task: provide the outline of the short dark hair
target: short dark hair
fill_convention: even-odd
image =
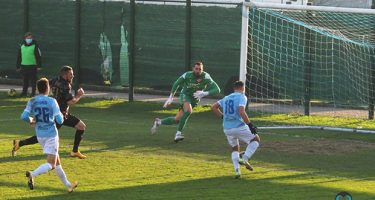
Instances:
[[[63,76],[64,75],[69,71],[73,70],[73,68],[69,66],[66,65],[64,66],[60,69],[60,75]]]
[[[38,80],[37,83],[37,88],[40,94],[44,94],[47,90],[49,83],[48,79],[46,78],[42,78]]]
[[[236,89],[240,88],[244,86],[244,82],[240,81],[235,81],[233,84],[233,88]]]
[[[30,32],[26,32],[24,35],[24,39],[25,38],[29,36],[33,36],[34,35]]]
[[[199,61],[197,62],[195,62],[193,66],[194,67],[196,65],[202,66],[203,68],[203,62]]]

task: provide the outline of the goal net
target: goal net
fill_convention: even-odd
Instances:
[[[373,119],[373,112],[375,81],[375,59],[374,55],[375,39],[375,11],[368,9],[356,9],[329,7],[305,6],[244,2],[243,12],[241,58],[241,69],[240,76],[242,80],[246,80],[251,112],[257,115],[273,115],[278,114],[284,118],[299,116],[326,116],[330,121],[329,126],[342,126],[342,124],[334,124],[337,118]],[[322,125],[328,123],[322,121]]]

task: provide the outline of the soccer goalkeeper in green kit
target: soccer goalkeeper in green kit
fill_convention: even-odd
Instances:
[[[193,67],[191,71],[185,73],[176,80],[172,87],[171,93],[169,97],[166,101],[163,107],[166,108],[173,102],[174,95],[179,88],[182,88],[180,94],[179,98],[180,108],[177,114],[173,117],[169,117],[162,119],[156,118],[153,125],[151,129],[151,134],[156,134],[157,128],[161,125],[169,125],[178,124],[177,132],[173,141],[177,142],[182,141],[184,138],[182,131],[189,118],[192,113],[193,109],[198,103],[200,99],[208,95],[214,95],[220,93],[220,89],[217,84],[210,76],[208,73],[203,71],[203,62],[196,62]]]

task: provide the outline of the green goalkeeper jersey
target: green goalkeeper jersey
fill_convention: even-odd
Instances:
[[[185,73],[176,80],[172,87],[172,94],[176,94],[175,93],[179,88],[183,88],[181,90],[181,94],[182,94],[193,97],[193,93],[199,90],[207,91],[209,95],[214,95],[220,93],[220,89],[216,82],[215,82],[207,72],[202,72],[202,73],[199,77],[195,76],[193,72],[191,71],[190,71]]]

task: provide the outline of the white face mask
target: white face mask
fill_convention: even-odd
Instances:
[[[32,43],[32,39],[25,39],[26,44],[31,44]]]

